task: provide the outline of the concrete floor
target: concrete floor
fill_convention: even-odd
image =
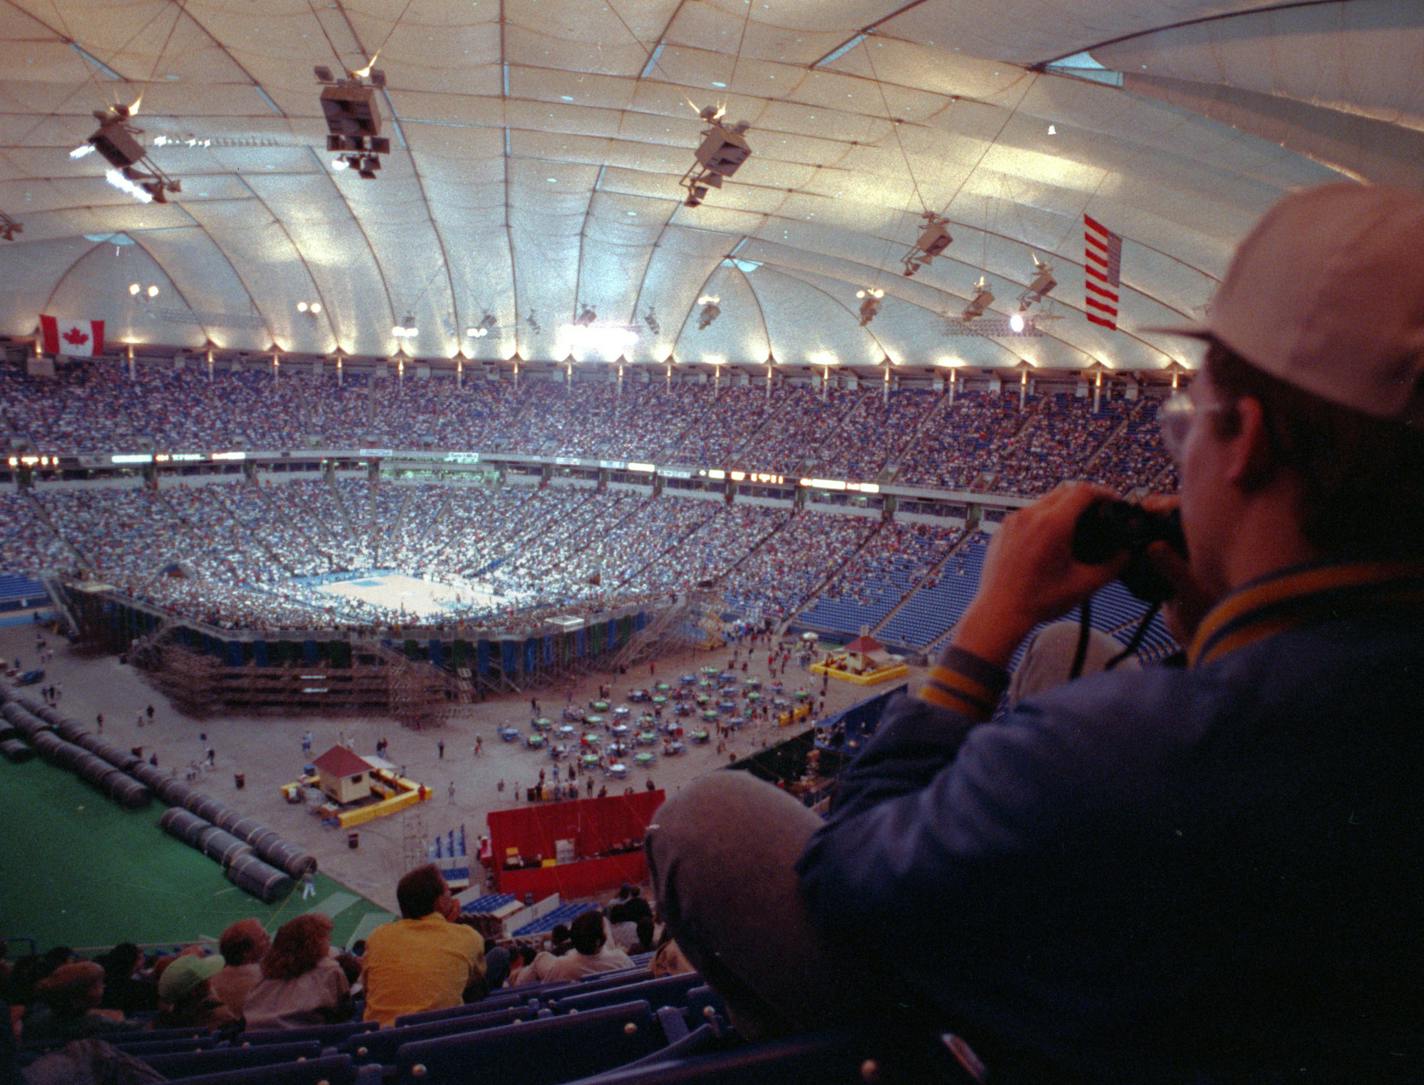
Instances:
[[[278,788],[297,778],[308,758],[301,752],[301,737],[308,728],[314,733],[313,755],[319,755],[346,735],[358,754],[373,754],[378,737],[389,739],[388,758],[433,790],[434,799],[417,807],[423,841],[464,824],[472,853],[489,811],[514,805],[515,786],[532,787],[540,768],[554,768],[547,753],[500,741],[495,729],[506,722],[528,732],[530,698],[516,696],[462,707],[446,725],[414,732],[384,717],[187,717],[176,709],[132,667],[120,665],[116,656],[80,656],[60,637],[45,636],[54,653],[44,684],[60,684],[59,710],[93,728],[98,713],[105,715],[104,737],[123,747],[142,745],[146,754],[157,752],[160,767],[185,771],[191,762],[201,762],[207,745],[216,750],[216,769],[204,772],[195,786],[269,825],[316,856],[324,872],[384,907],[395,909],[395,884],[403,871],[404,813],[360,826],[360,847],[349,849],[344,831],[323,827],[308,806],[284,803]],[[726,666],[732,648],[660,658],[653,676],[645,663],[622,677],[593,674],[572,688],[573,703],[583,705],[596,698],[599,682],[613,683],[612,705],[626,702],[627,691],[709,665]],[[630,784],[641,789],[649,776],[671,795],[688,782],[727,763],[713,742],[672,758],[659,757],[649,773],[633,772],[627,781],[607,780],[612,795]],[[27,668],[38,665],[35,628],[0,628],[0,655]],[[731,741],[730,752],[742,758],[780,740],[792,731],[766,723],[744,727]],[[827,714],[848,706],[874,692],[832,680],[826,695]],[[788,689],[820,690],[820,678],[801,671],[793,655],[782,679]],[[537,691],[543,713],[557,719],[568,692]],[[768,680],[767,648],[753,649],[748,672]],[[153,703],[156,722],[139,728],[136,717]],[[245,773],[247,787],[238,791],[232,776]],[[483,755],[473,756],[475,736],[483,737]],[[446,745],[443,760],[437,752],[440,740]]]

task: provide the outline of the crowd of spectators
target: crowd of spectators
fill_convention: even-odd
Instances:
[[[542,942],[485,940],[478,917],[465,916],[435,865],[421,866],[403,875],[396,888],[400,915],[345,951],[332,946],[333,919],[318,911],[291,918],[270,935],[258,919],[241,919],[224,930],[215,947],[197,944],[146,954],[132,943],[122,943],[89,960],[65,946],[11,960],[0,954],[0,1004],[10,1009],[5,1023],[25,1049],[54,1048],[78,1039],[141,1037],[148,1030],[178,1028],[217,1033],[240,1046],[243,1032],[289,1031],[364,1019],[386,1029],[406,1015],[453,1008],[511,988],[574,981],[593,974],[636,969],[635,953],[653,978],[693,971],[636,887],[625,885],[606,908],[591,904]]]
[[[729,602],[752,618],[787,615],[874,527],[874,521],[625,491],[566,487],[486,487],[300,478],[277,482],[258,477],[163,487],[107,487],[79,490],[46,488],[3,495],[8,516],[2,551],[8,568],[33,574],[53,571],[106,584],[133,598],[208,625],[262,632],[425,625],[468,632],[514,627],[569,609],[590,612],[703,587],[724,590]],[[324,590],[333,577],[355,577],[377,568],[447,584],[455,592],[438,617],[423,616]]]
[[[746,620],[753,622],[788,619],[820,583],[845,563],[877,525],[877,521],[859,517],[800,513],[788,516],[784,525],[733,569],[722,586],[727,603]]]
[[[493,379],[476,372],[464,380],[351,374],[338,382],[331,373],[217,369],[210,376],[200,361],[179,369],[145,365],[100,362],[61,368],[54,379],[32,379],[13,366],[0,366],[0,422],[10,434],[44,452],[99,453],[119,451],[336,448],[451,449],[732,468],[787,474],[798,472],[871,481],[889,468],[904,483],[1033,495],[1086,468],[1145,484],[1168,466],[1157,435],[1154,399],[1135,404],[1105,394],[1096,412],[1092,397],[1030,396],[1021,409],[1017,387],[1000,393],[973,391],[955,395],[910,387],[886,392],[877,381],[822,392],[806,384],[757,380],[705,382],[626,378],[590,379]],[[1110,441],[1109,455],[1094,455]]]

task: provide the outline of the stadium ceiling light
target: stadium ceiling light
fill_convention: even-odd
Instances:
[[[478,338],[483,338],[498,327],[497,317],[485,310],[481,320],[478,324],[466,328],[465,333],[467,337]]]
[[[392,327],[391,334],[398,339],[412,339],[417,336],[418,331],[413,314],[407,313],[401,322]]]
[[[1021,310],[1010,315],[1009,320],[1009,325],[1012,331],[1016,333],[1020,333],[1024,331],[1026,326],[1026,320]]]
[[[93,114],[101,126],[86,142],[112,166],[104,176],[110,184],[141,202],[167,202],[167,194],[181,192],[181,182],[168,176],[150,160],[136,138],[143,131],[129,123],[131,116],[136,112],[138,103],[131,106],[115,105]],[[72,159],[84,157],[76,147],[70,154]]]
[[[988,307],[994,300],[994,296],[988,287],[986,276],[981,275],[975,286],[975,293],[961,315],[961,320],[967,322],[983,315]]]
[[[698,330],[704,330],[712,324],[721,314],[718,296],[704,295],[698,298],[698,304],[702,306],[698,321]]]
[[[1053,275],[1053,269],[1051,265],[1039,259],[1036,254],[1031,254],[1035,271],[1031,284],[1019,295],[1019,312],[1026,311],[1031,304],[1042,301],[1056,287],[1057,282]]]
[[[128,291],[131,296],[136,296],[142,292],[142,286],[138,282],[129,283]]]
[[[152,299],[158,296],[160,292],[159,287],[155,284],[150,284],[145,292],[148,298]]]
[[[380,156],[390,153],[390,139],[380,135],[381,119],[375,92],[385,86],[385,74],[369,65],[359,70],[345,70],[343,78],[336,78],[327,66],[315,66],[314,73],[322,87],[320,102],[327,127],[326,150],[338,154],[332,163],[335,170],[354,168],[362,179],[375,179],[381,166]]]
[[[721,188],[724,180],[732,176],[752,153],[744,136],[750,125],[744,120],[729,126],[722,125],[721,120],[725,113],[725,106],[708,106],[697,112],[700,118],[710,123],[710,127],[702,131],[703,141],[694,152],[695,162],[678,182],[688,192],[683,204],[689,207],[698,207],[707,195],[710,188]]]
[[[954,240],[947,229],[948,219],[926,210],[920,217],[925,220],[926,224],[916,242],[902,259],[903,273],[906,277],[911,277],[922,267],[932,262],[935,257],[942,254]]]
[[[874,287],[858,290],[856,294],[857,298],[863,299],[859,311],[860,315],[859,324],[863,327],[868,325],[878,313],[881,300],[885,293],[883,289]]]
[[[299,313],[315,316],[321,313],[322,309],[320,302],[308,302],[304,300],[298,302],[296,307]]]

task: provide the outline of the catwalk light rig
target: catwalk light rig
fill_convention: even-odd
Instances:
[[[731,177],[752,153],[744,135],[750,126],[747,121],[739,121],[727,127],[720,122],[725,113],[725,106],[706,106],[697,115],[711,125],[702,132],[703,140],[695,152],[695,162],[678,182],[688,193],[684,201],[687,207],[699,207],[711,188],[721,188],[725,179]]]
[[[362,179],[374,180],[381,166],[381,156],[390,153],[390,139],[380,135],[381,119],[375,93],[386,86],[385,72],[368,67],[357,71],[348,71],[338,80],[327,66],[315,66],[314,73],[322,88],[320,102],[327,126],[327,150],[336,154],[331,166],[336,170],[354,169]]]

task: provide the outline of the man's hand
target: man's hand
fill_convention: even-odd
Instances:
[[[1189,561],[1167,544],[1159,542],[1151,545],[1147,550],[1147,556],[1158,573],[1173,586],[1173,595],[1163,607],[1163,618],[1174,638],[1184,646],[1190,643],[1201,620],[1217,601],[1204,589],[1191,572]],[[1164,514],[1178,507],[1180,500],[1176,495],[1155,494],[1142,499],[1142,506],[1153,513]]]
[[[1074,528],[1080,514],[1093,503],[1119,497],[1107,487],[1081,482],[1064,482],[1036,503],[1009,516],[991,541],[984,565],[978,594],[956,629],[952,644],[996,665],[1006,666],[1020,642],[1040,622],[1060,616],[1114,578],[1125,564],[1126,555],[1104,565],[1089,565],[1076,561],[1070,552]]]

